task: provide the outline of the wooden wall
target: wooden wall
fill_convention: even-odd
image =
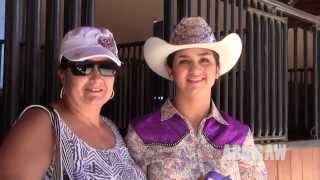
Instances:
[[[320,180],[320,147],[308,148],[290,148],[286,154],[285,160],[271,160],[265,161],[267,167],[268,173],[268,179],[271,180]]]

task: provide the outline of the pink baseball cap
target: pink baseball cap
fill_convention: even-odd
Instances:
[[[68,59],[68,60],[77,62],[99,57],[104,57],[109,59],[113,61],[117,66],[121,67],[121,62],[118,56],[118,50],[113,35],[109,30],[105,28],[87,27],[77,27],[66,34],[62,40],[60,52],[59,63],[60,65],[62,56]]]

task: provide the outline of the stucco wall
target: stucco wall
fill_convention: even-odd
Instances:
[[[152,35],[152,23],[154,19],[163,19],[163,0],[96,0],[96,20],[95,24],[98,26],[103,26],[109,28],[113,32],[117,42],[122,43],[138,41],[144,40]]]

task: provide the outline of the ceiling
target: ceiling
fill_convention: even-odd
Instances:
[[[315,15],[320,15],[320,0],[278,0],[280,1],[294,7],[298,9],[300,9]]]

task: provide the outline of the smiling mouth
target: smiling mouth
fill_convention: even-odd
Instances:
[[[200,78],[202,79],[188,79],[187,81],[191,83],[196,83],[200,82],[204,80],[204,78]]]
[[[92,89],[88,89],[86,90],[90,92],[97,93],[102,92],[104,90],[97,88],[90,88]]]

